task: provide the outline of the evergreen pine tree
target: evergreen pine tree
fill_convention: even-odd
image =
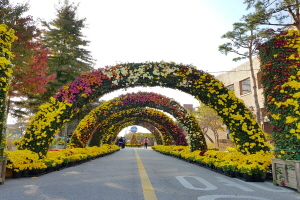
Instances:
[[[72,81],[76,78],[81,74],[88,71],[92,70],[93,68],[94,61],[91,56],[89,51],[83,47],[88,47],[89,41],[85,40],[82,33],[82,29],[86,28],[85,22],[86,20],[85,18],[81,19],[78,18],[76,12],[79,5],[70,4],[68,0],[63,1],[65,2],[60,2],[60,6],[56,8],[57,13],[56,17],[58,17],[50,22],[42,21],[42,25],[46,28],[46,31],[44,32],[42,40],[46,47],[48,47],[52,52],[52,54],[48,60],[47,64],[50,69],[50,74],[56,74],[57,78],[50,86],[44,96],[45,99],[47,99],[55,94],[59,88],[63,86],[67,83]]]

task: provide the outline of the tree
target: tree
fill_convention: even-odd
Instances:
[[[136,138],[138,143],[141,144],[142,144],[145,137],[148,137],[148,146],[152,146],[150,145],[154,144],[155,138],[153,134],[151,133],[147,133],[137,132],[136,134],[135,132],[135,136]],[[129,132],[125,134],[124,137],[129,141],[132,137],[133,133],[131,132]]]
[[[243,22],[233,23],[233,31],[229,31],[221,37],[227,39],[231,41],[219,46],[219,51],[226,55],[229,53],[234,53],[238,55],[238,57],[234,58],[233,61],[237,61],[243,59],[248,59],[250,65],[251,77],[253,81],[253,89],[254,99],[256,111],[256,119],[258,123],[261,123],[261,114],[260,109],[257,92],[257,83],[253,67],[253,57],[258,54],[258,49],[259,45],[270,37],[272,34],[264,29],[259,29],[257,25],[249,24]],[[241,49],[243,49],[243,53]]]
[[[215,139],[215,140],[218,144],[218,140],[219,136],[218,131],[224,131],[222,119],[215,113],[213,109],[205,105],[200,105],[202,106],[196,107],[196,110],[192,112],[192,114],[196,119],[200,125],[201,128],[204,135],[208,138],[211,143],[214,143],[214,141],[207,133],[210,128],[213,131]]]
[[[31,57],[31,62],[26,64],[29,66],[25,68],[15,68],[15,75],[12,81],[11,90],[10,95],[10,101],[14,106],[10,106],[13,112],[12,111],[13,116],[18,117],[22,117],[28,114],[21,110],[25,108],[30,113],[34,113],[37,111],[40,104],[45,103],[42,101],[37,103],[36,100],[39,96],[46,92],[46,87],[48,83],[54,80],[56,76],[52,74],[53,75],[47,75],[48,69],[46,62],[49,56],[50,51],[43,46],[38,40],[32,44],[32,51],[36,52]],[[11,100],[14,97],[19,97],[19,100]]]
[[[134,134],[133,132],[132,137],[130,141],[130,144],[133,145],[137,145],[138,143],[137,138],[135,132]]]
[[[47,65],[49,66],[50,70],[50,74],[56,74],[56,80],[50,84],[43,98],[47,99],[55,94],[60,87],[66,85],[66,83],[71,82],[81,74],[88,71],[92,70],[93,60],[89,51],[83,48],[89,45],[89,41],[83,39],[83,35],[81,30],[86,27],[85,22],[86,19],[78,19],[76,13],[79,3],[76,7],[74,4],[69,4],[69,0],[65,0],[64,3],[60,2],[60,7],[56,8],[57,14],[57,18],[49,22],[43,21],[42,20],[42,24],[46,29],[43,35],[42,41],[46,46],[47,48],[51,49],[52,53],[50,57],[47,61]]]
[[[155,137],[154,136],[152,133],[135,133],[137,138],[137,142],[138,140],[140,144],[143,144],[145,137],[149,138],[148,139],[148,146],[152,146],[150,145],[154,144]]]
[[[41,93],[45,92],[45,88],[49,81],[53,80],[55,77],[52,75],[46,75],[48,69],[46,63],[47,58],[50,53],[49,49],[45,49],[39,40],[39,36],[41,35],[41,31],[35,27],[35,22],[31,16],[23,16],[26,11],[28,11],[28,4],[19,4],[13,5],[9,3],[9,0],[2,0],[0,3],[0,24],[3,23],[15,30],[15,33],[18,38],[12,45],[12,53],[16,56],[13,61],[14,67],[13,77],[9,91],[9,97],[7,107],[7,113],[9,113],[16,117],[21,117],[27,113],[21,110],[29,107],[26,102],[21,100],[17,101],[13,100],[14,97],[21,97],[28,98],[29,94],[35,96]]]
[[[129,132],[125,134],[124,137],[126,140],[126,141],[130,141],[132,137],[133,133],[131,132]]]
[[[247,9],[254,8],[254,12],[248,14],[243,17],[247,23],[252,24],[266,25],[283,26],[294,26],[298,30],[300,30],[300,14],[299,9],[300,7],[299,0],[244,0],[244,3],[247,4]]]

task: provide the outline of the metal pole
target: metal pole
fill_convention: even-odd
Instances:
[[[66,123],[65,126],[64,139],[64,149],[66,149],[67,145],[67,139],[68,133],[67,135],[68,127],[68,123]]]

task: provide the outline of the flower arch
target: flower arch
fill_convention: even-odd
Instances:
[[[300,104],[300,61],[300,31],[291,29],[279,33],[272,39],[260,46],[261,72],[262,76],[261,81],[264,88],[265,105],[267,109],[267,113],[272,127],[272,135],[275,142],[275,153],[278,158],[293,160],[297,160],[297,152],[300,148],[300,110],[299,112]]]
[[[20,149],[29,149],[43,156],[47,153],[48,148],[54,137],[53,136],[58,133],[66,122],[77,112],[84,106],[92,102],[96,99],[107,93],[123,88],[141,86],[158,86],[171,88],[180,90],[191,95],[216,111],[230,131],[230,135],[235,145],[237,150],[243,153],[254,153],[261,150],[269,150],[269,146],[266,141],[265,134],[257,123],[252,114],[245,106],[242,100],[237,98],[232,91],[230,91],[219,81],[210,74],[197,69],[191,66],[173,63],[157,62],[150,62],[146,63],[129,63],[98,69],[98,70],[83,74],[72,82],[61,88],[57,94],[46,103],[42,105],[28,127],[26,133],[19,146]]]
[[[191,149],[192,151],[197,150],[203,150],[207,149],[207,147],[204,136],[199,125],[194,117],[184,108],[177,102],[166,97],[160,94],[155,93],[151,92],[138,92],[136,93],[129,93],[115,98],[99,106],[89,113],[78,125],[73,134],[74,137],[76,137],[75,146],[82,146],[87,143],[91,134],[97,125],[103,120],[105,120],[114,113],[118,111],[123,110],[140,107],[149,107],[159,109],[170,114],[182,125],[185,132],[189,138]]]
[[[116,127],[114,127],[113,133],[115,133],[116,134],[112,134],[106,141],[103,140],[102,144],[108,143],[106,144],[112,144],[117,136],[118,133],[124,128],[129,126],[136,125],[141,126],[149,130],[154,136],[157,144],[159,145],[163,145],[162,134],[156,126],[162,126],[150,120],[141,120],[138,118],[129,118],[131,119],[126,119],[121,122],[118,123]],[[96,146],[100,145],[100,143],[98,144],[96,144]],[[98,141],[100,141],[100,137],[99,140],[95,140]],[[164,135],[166,135],[165,133]]]
[[[10,61],[13,57],[13,55],[11,51],[11,48],[12,44],[17,38],[14,33],[15,33],[13,29],[8,29],[8,26],[4,24],[0,24],[0,78],[0,149],[2,148],[3,132],[5,125],[7,115],[6,110],[8,89],[13,70],[12,71],[13,66]]]
[[[139,108],[135,108],[123,110],[117,112],[109,116],[105,119],[100,121],[96,132],[94,133],[100,133],[102,134],[104,138],[109,138],[112,133],[107,131],[110,127],[112,127],[117,123],[123,119],[126,118],[137,117],[143,119],[150,119],[150,120],[160,124],[164,127],[165,132],[168,132],[173,139],[176,145],[183,145],[183,146],[187,145],[186,139],[186,136],[182,128],[177,125],[173,120],[164,113],[160,111],[150,108],[143,108],[137,107]],[[74,141],[80,141],[80,139],[82,139],[81,135],[78,131],[76,135],[75,136],[75,131],[74,133],[71,140],[71,145],[74,145]],[[85,147],[87,143],[87,141],[81,143],[80,147]]]
[[[168,145],[175,144],[174,139],[173,141],[172,135],[173,133],[163,125],[166,125],[160,122],[154,121],[148,118],[138,117],[126,117],[126,119],[114,124],[110,127],[105,128],[100,130],[97,128],[91,138],[90,144],[98,146],[100,145],[100,142],[110,144],[110,139],[111,137],[115,138],[117,135],[127,124],[132,125],[133,122],[140,123],[146,123],[152,126],[153,127],[152,129],[156,139],[157,139],[158,143]],[[171,125],[174,126],[178,126],[175,124]]]

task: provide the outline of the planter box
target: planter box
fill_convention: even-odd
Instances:
[[[4,184],[6,172],[6,169],[7,157],[3,156],[0,156],[0,184]]]
[[[272,159],[272,169],[273,183],[276,185],[281,185],[295,189],[299,192],[300,192],[300,161],[292,160],[285,160],[275,159],[276,158]]]

